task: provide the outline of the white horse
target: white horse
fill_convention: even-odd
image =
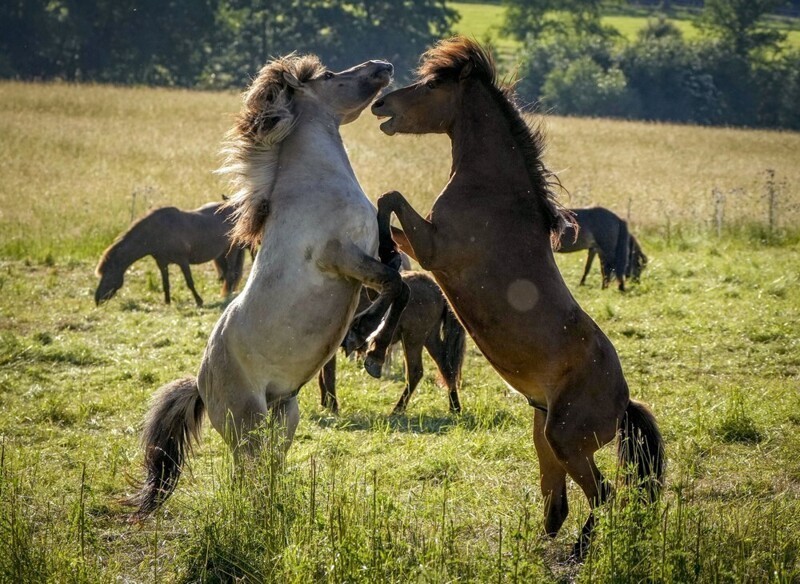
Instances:
[[[142,438],[147,479],[129,502],[138,507],[134,518],[143,518],[165,501],[174,490],[183,462],[198,434],[205,410],[236,456],[254,453],[265,444],[254,430],[273,422],[283,443],[277,452],[285,454],[300,418],[296,394],[336,352],[354,315],[362,283],[382,293],[379,301],[359,317],[364,335],[375,328],[390,303],[388,319],[397,321],[409,294],[397,271],[376,260],[379,238],[376,210],[361,189],[346,154],[338,126],[353,121],[391,79],[392,64],[373,60],[338,73],[326,70],[315,56],[289,55],[266,64],[245,94],[243,106],[223,151],[227,158],[221,172],[229,174],[237,191],[229,203],[236,208],[235,239],[244,244],[260,243],[265,253],[258,253],[244,291],[227,307],[210,336],[197,378],[179,379],[159,389],[146,416]],[[373,349],[381,360],[391,339],[378,340]]]

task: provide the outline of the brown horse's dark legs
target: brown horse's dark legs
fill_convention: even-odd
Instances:
[[[182,272],[185,280],[188,287],[192,293],[196,303],[198,307],[203,305],[203,301],[197,292],[195,288],[189,265],[188,263],[180,263],[179,265]]]
[[[365,286],[379,291],[379,296],[373,305],[355,319],[351,329],[354,334],[367,336],[376,329],[387,307],[389,308],[383,328],[374,340],[365,360],[365,368],[370,375],[379,379],[387,348],[390,344],[399,319],[408,301],[409,295],[409,288],[403,281],[398,271],[387,266],[365,254],[353,244],[343,244],[338,241],[332,241],[326,247],[318,262],[321,268],[328,269],[361,282]],[[390,334],[384,334],[387,330]]]
[[[587,259],[583,275],[580,281],[580,285],[584,285],[587,277],[591,269],[592,265],[596,252],[592,247],[588,247],[588,252]]]
[[[401,225],[408,243],[412,249],[410,254],[419,262],[423,269],[430,270],[435,268],[436,259],[434,242],[435,238],[435,229],[432,223],[425,219],[416,212],[398,191],[390,191],[381,196],[377,201],[378,213],[379,233],[383,234],[389,226],[391,214],[395,213]]]
[[[393,410],[392,414],[402,414],[406,409],[411,396],[419,383],[423,375],[422,352],[422,344],[410,343],[403,337],[403,344],[405,367],[406,386],[399,400]]]
[[[161,275],[163,292],[164,292],[165,302],[166,304],[170,304],[171,300],[170,295],[170,288],[168,268],[168,263],[156,260]]]
[[[425,347],[436,365],[442,378],[445,382],[448,390],[449,410],[452,413],[460,413],[462,409],[458,393],[458,380],[460,372],[449,367],[447,362],[448,358],[446,344],[438,337],[438,331],[434,331],[428,338],[425,343]]]
[[[540,484],[545,506],[545,531],[548,536],[555,537],[563,524],[568,514],[568,504],[566,486],[566,471],[554,454],[544,435],[546,414],[540,410],[536,410],[534,416],[534,429],[533,436],[540,468]]]
[[[603,429],[599,428],[594,432],[564,421],[563,417],[553,415],[554,408],[551,408],[544,430],[545,437],[555,456],[569,475],[583,491],[589,502],[591,511],[578,540],[573,548],[572,559],[581,560],[589,545],[594,524],[593,509],[607,500],[611,492],[611,487],[595,464],[593,456],[600,446],[612,439],[616,428],[612,429],[610,437],[603,436]],[[569,408],[560,407],[561,415],[569,415]]]
[[[322,367],[317,378],[321,393],[321,406],[331,409],[332,413],[337,414],[339,410],[338,402],[336,394],[336,354]]]

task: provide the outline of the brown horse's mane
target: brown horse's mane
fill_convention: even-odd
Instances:
[[[458,80],[464,71],[467,76],[483,83],[490,91],[510,125],[512,134],[522,153],[533,189],[548,222],[552,242],[556,247],[566,226],[573,223],[571,213],[556,199],[555,188],[563,188],[557,176],[547,168],[542,159],[545,148],[545,134],[540,126],[528,124],[523,117],[523,111],[517,103],[513,84],[503,84],[498,80],[496,66],[491,53],[473,40],[461,35],[439,42],[422,55],[417,72],[419,79],[445,79]],[[464,70],[469,65],[472,70]]]
[[[253,247],[260,243],[264,224],[269,213],[269,201],[275,179],[278,156],[278,145],[292,132],[296,119],[293,103],[294,92],[284,79],[287,73],[303,83],[325,72],[325,68],[315,55],[298,55],[293,53],[286,56],[273,59],[264,66],[243,95],[243,104],[232,128],[227,134],[222,151],[225,160],[217,173],[229,175],[231,184],[235,191],[225,205],[234,208],[232,233],[232,242]]]

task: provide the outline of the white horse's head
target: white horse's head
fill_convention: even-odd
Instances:
[[[356,120],[364,108],[370,104],[380,90],[389,84],[393,71],[393,65],[384,61],[369,61],[340,72],[335,72],[325,69],[303,82],[290,71],[284,71],[283,77],[287,84],[295,92],[296,100],[313,100],[319,106],[331,112],[341,125]]]

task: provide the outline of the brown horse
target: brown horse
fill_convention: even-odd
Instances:
[[[406,384],[403,392],[392,413],[396,415],[401,414],[406,410],[410,398],[423,376],[422,351],[424,347],[436,364],[442,381],[448,390],[449,412],[460,413],[461,406],[458,394],[461,378],[461,373],[466,347],[466,333],[450,309],[439,287],[428,274],[421,272],[404,272],[402,278],[409,288],[409,301],[401,315],[391,341],[392,345],[401,342],[403,347]],[[335,385],[336,355],[319,372],[318,383],[320,388],[322,405],[337,413],[339,408]],[[363,288],[357,312],[361,312],[369,306],[371,301]],[[358,350],[363,347],[348,347],[346,338],[344,351]]]
[[[95,301],[98,305],[112,298],[123,285],[124,274],[130,265],[149,254],[154,258],[161,273],[165,302],[171,304],[168,264],[177,264],[183,273],[186,283],[198,306],[202,306],[203,301],[195,288],[189,264],[197,264],[213,261],[220,279],[223,283],[222,294],[228,297],[241,281],[245,254],[242,246],[232,246],[229,234],[232,225],[229,221],[232,211],[221,202],[213,202],[192,211],[185,211],[172,207],[158,208],[137,221],[105,250],[96,269],[96,275],[101,278],[95,293]]]
[[[555,537],[568,513],[566,475],[572,477],[585,494],[592,509],[607,499],[612,489],[594,462],[595,451],[619,434],[618,459],[621,464],[637,463],[639,482],[653,498],[662,484],[664,467],[663,442],[652,413],[642,404],[632,400],[613,344],[572,297],[555,263],[551,244],[565,224],[565,211],[556,204],[552,190],[555,179],[542,162],[543,134],[525,122],[510,90],[497,86],[495,65],[489,53],[473,41],[459,37],[441,42],[422,56],[417,81],[380,98],[371,109],[376,116],[389,118],[380,125],[385,134],[447,133],[452,143],[451,178],[425,218],[418,214],[398,192],[388,192],[377,200],[380,231],[386,233],[393,212],[403,229],[390,232],[396,243],[436,279],[462,324],[501,377],[534,407],[534,442],[539,460],[546,532]],[[572,558],[584,557],[594,525],[592,510],[573,549]]]
[[[595,256],[599,255],[601,263],[602,281],[602,289],[608,288],[613,273],[616,277],[619,290],[624,292],[630,254],[630,237],[626,222],[611,211],[602,207],[570,209],[576,225],[569,225],[561,235],[559,244],[554,251],[568,253],[588,249],[588,257],[580,285],[584,284]]]

